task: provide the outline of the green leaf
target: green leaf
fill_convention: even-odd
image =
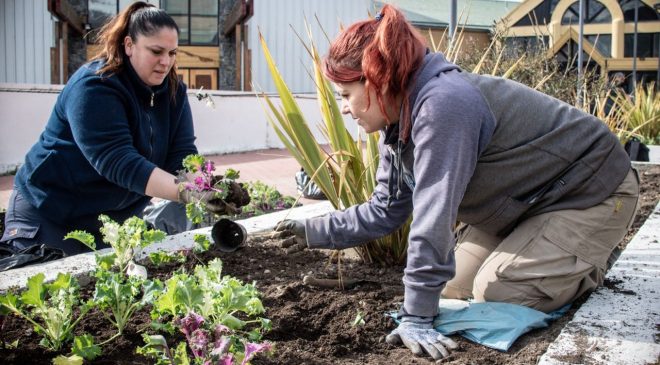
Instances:
[[[194,173],[200,170],[203,163],[204,163],[205,159],[202,155],[196,154],[192,154],[187,156],[183,159],[182,164],[185,170],[190,173]]]
[[[241,320],[230,314],[225,314],[227,315],[223,316],[220,322],[221,323],[226,326],[233,330],[239,330],[246,326],[246,322]]]
[[[40,308],[41,307],[45,307],[45,298],[47,291],[47,287],[43,283],[45,279],[45,275],[43,273],[39,273],[29,278],[27,285],[27,290],[22,294],[21,299],[23,303],[29,305]]]
[[[96,244],[95,239],[93,235],[85,231],[80,230],[76,230],[68,233],[63,239],[74,239],[79,241],[87,246],[93,250],[96,250]]]
[[[115,254],[114,252],[106,255],[96,255],[96,262],[97,266],[103,270],[107,270],[107,271],[111,270],[117,257],[116,252]]]
[[[100,346],[94,344],[93,336],[86,334],[82,336],[75,336],[72,348],[72,352],[76,355],[78,355],[87,360],[93,360],[97,357],[102,353]]]
[[[143,333],[142,336],[145,345],[136,349],[136,353],[156,360],[156,365],[168,365],[172,364],[172,360],[167,357],[167,352],[169,352],[169,348],[165,339],[162,335],[150,335]]]
[[[204,252],[208,250],[210,248],[211,244],[210,240],[209,240],[207,235],[203,234],[196,234],[193,236],[193,240],[195,243],[195,248],[196,252]]]
[[[187,352],[187,347],[186,342],[179,342],[174,352],[174,361],[176,365],[188,365],[190,364],[189,359]]]
[[[205,212],[205,205],[201,202],[191,202],[186,204],[186,215],[191,222],[195,224],[199,224],[203,221]]]
[[[160,250],[158,251],[149,253],[148,257],[153,265],[160,266],[167,263],[176,262],[181,262],[180,254],[172,253]]]
[[[233,180],[235,180],[239,178],[240,176],[240,172],[234,169],[230,168],[229,168],[225,171],[224,175],[224,179]]]
[[[12,312],[20,313],[18,298],[17,296],[11,293],[7,293],[6,295],[0,295],[0,315],[6,315]]]
[[[77,355],[73,355],[68,357],[61,355],[53,359],[53,364],[56,365],[82,365],[84,360],[83,358]]]
[[[361,326],[365,325],[364,315],[362,312],[358,311],[356,317],[351,324],[353,327],[357,326]]]
[[[148,230],[143,233],[142,246],[146,246],[150,244],[159,242],[163,240],[166,236],[165,232],[158,230]]]
[[[50,294],[52,295],[59,290],[66,290],[74,286],[74,280],[70,273],[58,273],[56,279],[50,284],[46,284]]]
[[[176,316],[178,312],[177,310],[178,306],[177,297],[177,289],[179,282],[179,275],[175,275],[168,279],[165,284],[166,288],[162,295],[158,297],[154,303],[154,309],[163,314],[168,314]]]
[[[143,295],[141,300],[141,304],[144,305],[148,304],[152,304],[155,298],[163,289],[163,284],[159,280],[149,281],[148,280],[143,283]]]

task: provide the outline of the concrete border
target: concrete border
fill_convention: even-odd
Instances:
[[[28,278],[41,272],[45,273],[45,281],[53,281],[59,272],[68,272],[76,276],[84,276],[94,270],[96,265],[94,252],[90,252],[36,265],[0,272],[0,293],[12,287],[17,287],[21,288],[25,286]],[[334,210],[329,201],[311,204],[283,211],[263,215],[243,220],[236,221],[244,226],[249,234],[262,232],[270,230],[278,222],[286,218],[293,219],[298,219],[323,215]],[[194,234],[201,233],[210,236],[211,227],[207,227],[166,237],[163,241],[146,248],[138,255],[138,259],[145,257],[151,252],[159,250],[172,251],[193,247],[194,243],[193,238]],[[102,254],[111,252],[110,248],[97,251]]]
[[[657,327],[660,321],[660,202],[631,241],[605,277],[615,284],[615,288],[602,287],[596,290],[580,308],[538,362],[539,365],[590,364],[655,364],[660,358],[660,347]]]

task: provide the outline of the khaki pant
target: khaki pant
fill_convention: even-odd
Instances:
[[[505,302],[524,305],[546,312],[555,310],[602,284],[610,255],[626,234],[636,212],[639,192],[639,182],[635,171],[631,170],[622,183],[612,195],[600,204],[584,210],[563,210],[538,215],[521,222],[507,237],[495,237],[466,224],[457,230],[456,265],[456,275],[447,284],[441,295],[446,298],[463,299],[472,298],[477,301]]]

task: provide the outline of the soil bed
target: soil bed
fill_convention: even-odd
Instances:
[[[253,359],[254,364],[432,364],[428,358],[414,357],[407,348],[390,346],[383,339],[394,327],[394,323],[384,313],[397,309],[403,298],[402,267],[381,268],[346,259],[341,259],[341,271],[345,276],[364,280],[350,290],[320,289],[303,284],[303,277],[308,274],[317,277],[337,277],[338,264],[330,261],[326,252],[308,251],[287,256],[284,250],[278,247],[277,242],[252,237],[241,250],[230,253],[213,250],[203,254],[204,259],[219,257],[223,260],[224,274],[231,275],[248,282],[255,281],[263,294],[263,302],[274,328],[265,338],[275,344],[274,356],[270,358],[261,356]],[[461,347],[442,363],[451,364],[535,364],[586,297],[578,301],[567,314],[547,328],[533,331],[521,337],[508,352],[504,353],[472,343],[459,336],[452,336]],[[24,321],[13,316],[0,319],[0,356],[5,364],[48,364],[56,354],[47,352],[38,345],[39,338]],[[143,311],[132,321],[123,337],[105,347],[103,355],[94,364],[149,364],[150,361],[134,353],[136,347],[143,344],[138,331],[148,327],[150,320],[148,313]],[[625,245],[653,210],[660,197],[660,166],[645,166],[640,172],[642,183],[639,214],[626,238]],[[97,343],[115,333],[99,312],[91,311],[81,323],[79,333],[88,332],[97,338]],[[163,279],[169,276],[175,266],[149,269],[151,273]],[[364,315],[364,325],[352,326],[359,311]],[[3,348],[16,339],[20,340],[17,349]],[[609,281],[604,284],[609,287],[616,287],[618,283]],[[184,338],[169,338],[170,345]],[[192,269],[194,263],[190,262],[185,265]],[[92,286],[85,290],[91,295]]]

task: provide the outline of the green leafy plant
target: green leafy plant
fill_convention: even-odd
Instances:
[[[330,83],[322,73],[321,59],[314,44],[305,45],[312,59],[313,65],[313,77],[316,84],[318,101],[323,119],[323,124],[319,126],[329,143],[330,151],[326,152],[314,138],[309,125],[280,73],[271,55],[265,40],[260,33],[260,40],[269,69],[281,101],[281,107],[277,106],[265,93],[261,94],[266,103],[268,120],[287,149],[323,192],[335,209],[341,209],[366,202],[371,196],[376,185],[375,175],[378,165],[378,134],[373,133],[366,136],[366,148],[360,135],[355,141],[346,127]],[[391,234],[357,248],[357,252],[364,261],[384,264],[405,262],[409,222]]]
[[[660,144],[660,93],[655,92],[655,83],[651,82],[646,85],[637,84],[635,91],[634,98],[621,92],[616,95],[615,103],[617,116],[623,121],[623,126],[619,129],[623,143],[632,137],[636,137],[642,142],[646,144]]]
[[[159,335],[143,336],[145,346],[138,348],[137,352],[158,360],[158,363],[167,364],[185,364],[189,362],[187,352],[189,347],[193,355],[194,363],[199,364],[207,364],[216,363],[230,365],[238,361],[246,365],[256,353],[272,351],[272,346],[269,342],[257,343],[244,340],[239,343],[243,346],[239,350],[232,338],[232,331],[227,327],[223,325],[208,326],[204,318],[191,311],[187,316],[175,321],[176,327],[186,336],[186,342],[179,342],[174,352],[170,350],[165,338]]]
[[[182,263],[186,261],[187,257],[186,253],[183,251],[172,252],[168,252],[160,250],[156,251],[148,254],[148,258],[153,265],[158,267],[165,264],[174,263]]]
[[[121,335],[135,312],[152,303],[156,293],[162,290],[162,283],[156,281],[144,280],[136,276],[126,276],[122,274],[100,269],[95,272],[96,279],[95,292],[94,291],[93,301],[104,316],[107,319],[116,327],[118,331],[115,335],[104,342],[106,343]]]
[[[27,284],[27,289],[19,296],[10,293],[0,296],[0,314],[12,313],[28,321],[34,326],[35,332],[43,336],[40,344],[46,348],[56,351],[60,350],[64,344],[74,339],[73,331],[79,322],[91,308],[91,304],[87,302],[81,304],[79,293],[79,286],[76,279],[69,274],[59,273],[53,283],[44,283],[45,276],[42,272],[29,278]],[[74,315],[77,308],[79,311],[76,316]]]
[[[248,217],[260,215],[265,213],[287,209],[292,207],[295,205],[296,199],[290,196],[284,196],[277,190],[273,187],[259,181],[249,182],[247,187],[250,198],[250,203],[242,209],[242,216],[246,216]]]
[[[116,266],[121,273],[125,273],[128,266],[133,260],[138,251],[154,243],[162,241],[165,237],[165,233],[159,230],[149,229],[144,221],[137,217],[131,217],[126,220],[121,225],[114,221],[106,215],[100,215],[99,218],[103,225],[100,229],[104,241],[111,246],[113,253],[96,261],[103,266],[110,264]],[[84,231],[77,230],[66,235],[65,239],[71,238],[79,241],[91,248],[93,251],[97,248],[94,240],[94,236]]]
[[[230,276],[222,276],[222,262],[217,258],[207,264],[196,266],[192,275],[184,272],[177,273],[164,282],[164,288],[153,303],[152,316],[156,322],[155,327],[172,333],[176,327],[189,337],[194,330],[185,330],[187,321],[205,322],[204,336],[209,340],[204,344],[220,341],[223,335],[228,341],[227,350],[238,358],[244,358],[248,344],[253,344],[261,340],[263,334],[271,329],[271,322],[267,319],[258,316],[265,311],[257,290],[254,284],[244,284],[239,280]],[[195,356],[205,358],[205,354],[213,352],[206,347],[199,348],[189,345]],[[163,347],[161,342],[157,341],[157,352],[173,361],[174,354],[166,356],[162,353],[171,352]],[[216,333],[221,328],[222,336]],[[142,351],[155,351],[144,348]],[[192,339],[188,338],[190,344]]]
[[[224,200],[229,208],[228,214],[238,210],[234,203],[226,202],[232,197],[233,191],[243,188],[235,181],[240,177],[239,172],[231,168],[226,170],[224,175],[214,175],[215,166],[213,161],[205,159],[202,155],[197,154],[193,154],[185,157],[182,163],[184,168],[180,174],[179,179],[183,181],[187,181],[187,176],[194,176],[193,182],[185,182],[182,186],[183,189],[205,193],[212,195],[214,199]],[[205,202],[201,200],[186,203],[186,213],[188,218],[195,224],[199,224],[205,221],[206,215]]]

